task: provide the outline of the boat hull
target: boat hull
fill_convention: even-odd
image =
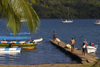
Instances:
[[[98,45],[94,45],[96,46],[87,46],[87,53],[95,53],[97,49]]]
[[[30,47],[21,47],[24,49],[34,49],[34,46]]]
[[[63,20],[62,23],[72,23],[74,21],[70,20]]]
[[[100,25],[100,20],[98,20],[93,23],[96,25]]]
[[[35,44],[33,43],[26,43],[22,44],[13,44],[13,46],[25,46],[34,45],[35,47]],[[6,44],[0,43],[0,46],[8,46],[10,44],[4,43]]]
[[[34,39],[33,42],[37,43],[42,42],[43,38],[38,38],[40,39]]]
[[[21,52],[21,47],[17,47],[19,48],[0,48],[0,53],[10,53],[17,52]]]

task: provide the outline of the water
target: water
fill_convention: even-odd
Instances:
[[[17,54],[0,54],[0,64],[5,64],[5,65],[7,64],[12,65],[10,64],[17,65],[25,65],[29,64],[27,65],[38,64],[73,64],[77,63],[76,61],[71,59],[68,55],[66,55],[62,52],[56,47],[51,44],[49,40],[53,38],[53,31],[55,31],[58,38],[62,41],[66,43],[70,41],[69,40],[73,37],[74,38],[76,42],[75,47],[77,47],[79,50],[81,47],[82,43],[84,39],[88,39],[87,40],[88,43],[93,42],[95,44],[100,45],[100,25],[95,25],[93,24],[95,20],[99,20],[97,19],[74,19],[74,22],[70,24],[62,23],[61,24],[61,19],[41,19],[41,24],[39,29],[35,35],[33,34],[31,34],[32,39],[43,38],[43,42],[42,42],[37,45],[36,45],[35,49],[31,50],[22,50],[22,52]],[[4,19],[0,19],[0,24],[1,22],[0,27],[0,36],[9,36],[11,32],[6,28],[6,22],[8,22]],[[27,26],[23,25],[22,26],[21,32],[29,32],[29,30],[25,27]],[[97,51],[96,56],[100,58],[100,54],[99,49],[100,51],[100,47],[99,45]]]

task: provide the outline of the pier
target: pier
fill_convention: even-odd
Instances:
[[[70,55],[70,57],[76,59],[74,60],[78,61],[83,64],[92,63],[98,61],[99,58],[96,56],[86,53],[85,57],[82,53],[82,50],[77,50],[79,49],[75,48],[73,53],[72,54],[71,49],[65,47],[66,45],[67,44],[61,41],[60,41],[59,45],[58,42],[51,39],[49,39],[51,43],[57,47],[68,55]]]

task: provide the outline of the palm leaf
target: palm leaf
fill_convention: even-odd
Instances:
[[[5,8],[3,9],[4,15],[7,14],[6,16],[8,17],[8,22],[7,27],[15,33],[20,31],[21,25],[20,19],[23,18],[27,20],[27,23],[25,23],[28,27],[30,31],[35,33],[39,26],[40,22],[39,18],[36,13],[34,9],[31,7],[29,2],[27,1],[29,0],[2,0],[1,5],[4,5],[1,7]],[[8,10],[7,12],[6,14],[6,10]]]

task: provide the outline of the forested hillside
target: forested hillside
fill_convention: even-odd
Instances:
[[[74,19],[78,18],[76,19],[81,18],[86,18],[84,19],[88,18],[86,19],[93,18],[100,18],[100,0],[38,0],[37,4],[32,5],[35,10],[40,18],[68,18],[68,14],[69,14],[69,18],[76,18]]]

